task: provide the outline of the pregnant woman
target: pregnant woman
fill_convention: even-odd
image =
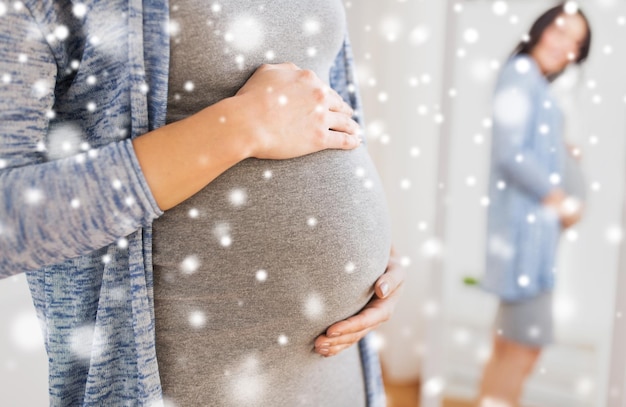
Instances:
[[[43,329],[49,360],[50,404],[56,406],[153,406],[165,399],[179,406],[297,406],[383,406],[377,360],[366,334],[390,316],[404,276],[389,260],[390,236],[384,197],[376,172],[357,136],[359,126],[350,116],[359,108],[340,1],[232,1],[221,3],[120,0],[107,2],[27,1],[0,7],[0,258],[0,277],[25,272]]]
[[[243,406],[366,406],[365,391],[359,351],[355,346],[328,360],[312,352],[314,339],[334,322],[355,314],[369,301],[375,281],[385,269],[389,257],[390,235],[384,193],[364,146],[351,151],[325,151],[281,162],[250,158],[235,165],[201,191],[154,222],[156,349],[164,392],[176,405]],[[293,62],[328,81],[333,63],[342,46],[346,28],[341,1],[227,1],[218,8],[200,7],[196,0],[179,0],[171,7],[171,22],[179,27],[171,47],[167,121],[176,122],[236,93],[258,66],[274,58]],[[284,106],[298,102],[284,98]]]
[[[585,188],[579,166],[566,147],[562,112],[550,90],[550,82],[560,75],[569,64],[585,62],[590,49],[591,30],[586,17],[571,1],[546,10],[533,24],[529,32],[529,41],[520,43],[501,71],[495,90],[490,181],[490,202],[488,217],[488,234],[484,288],[496,295],[500,301],[495,323],[492,355],[484,371],[477,406],[518,406],[524,385],[543,349],[553,342],[552,293],[555,281],[555,269],[559,237],[562,230],[575,224],[581,219]]]

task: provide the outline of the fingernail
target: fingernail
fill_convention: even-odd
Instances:
[[[387,297],[385,296],[387,295],[389,290],[389,286],[388,283],[385,282],[380,285],[380,289],[383,297]]]
[[[322,348],[317,351],[322,354],[327,354],[329,353],[329,349],[327,348]]]
[[[330,334],[329,333],[328,337],[333,338],[337,337],[341,335],[342,334],[338,332],[334,332]]]
[[[326,348],[330,347],[330,342],[325,342],[321,344],[320,347],[321,348]]]

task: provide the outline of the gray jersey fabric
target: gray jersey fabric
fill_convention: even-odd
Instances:
[[[228,170],[196,195],[166,213],[154,223],[154,248],[156,337],[159,368],[165,396],[177,406],[295,406],[354,407],[365,406],[365,388],[357,346],[329,359],[312,352],[314,339],[331,324],[359,312],[373,294],[373,284],[386,268],[390,244],[390,227],[384,195],[377,173],[363,146],[353,151],[325,151],[296,159],[280,161],[248,159]],[[331,65],[340,48],[345,31],[343,11],[340,0],[306,1],[232,1],[208,4],[187,0],[171,3],[172,43],[167,121],[181,120],[209,105],[234,94],[261,63],[290,61],[314,71],[327,82]]]
[[[541,348],[554,343],[553,297],[552,292],[543,292],[531,298],[516,302],[511,302],[501,301],[498,310],[496,317],[495,328],[497,333],[510,340],[520,344],[535,348]]]

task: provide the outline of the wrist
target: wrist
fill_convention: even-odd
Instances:
[[[217,111],[219,114],[218,120],[220,127],[224,129],[224,142],[230,145],[234,154],[238,157],[239,161],[256,156],[261,147],[261,138],[257,136],[258,130],[254,125],[255,121],[254,116],[245,106],[249,106],[244,99],[246,95],[236,95],[218,102],[218,107]]]

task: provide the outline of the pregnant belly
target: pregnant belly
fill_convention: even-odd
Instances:
[[[160,364],[170,366],[180,361],[182,353],[175,349],[202,347],[192,358],[210,356],[210,363],[222,373],[236,369],[236,364],[254,354],[265,360],[284,358],[283,366],[309,364],[314,339],[333,323],[357,313],[372,296],[374,282],[385,270],[390,250],[390,228],[384,195],[375,169],[363,146],[353,151],[325,151],[296,159],[281,161],[248,159],[230,169],[193,197],[165,214],[155,222],[153,230],[155,278],[155,309],[157,324],[157,343]]]

